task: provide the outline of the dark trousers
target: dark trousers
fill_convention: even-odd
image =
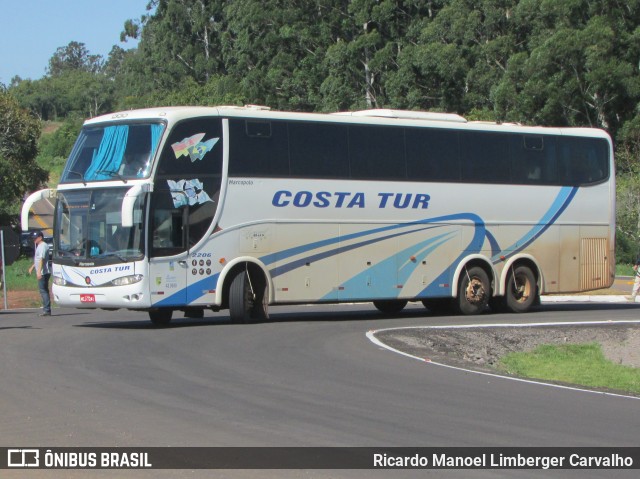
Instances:
[[[44,274],[38,281],[38,286],[40,294],[42,299],[43,307],[43,312],[51,314],[51,303],[49,289],[50,274]]]

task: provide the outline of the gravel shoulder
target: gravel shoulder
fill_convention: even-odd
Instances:
[[[605,356],[615,363],[640,368],[640,325],[618,324],[601,325],[500,327],[472,327],[461,329],[445,329],[427,328],[388,330],[376,333],[377,339],[388,346],[408,354],[436,362],[484,372],[496,372],[495,366],[502,357],[511,352],[528,352],[543,344],[581,344],[597,342],[602,345]]]

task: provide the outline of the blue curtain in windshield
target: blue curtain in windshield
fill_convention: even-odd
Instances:
[[[165,125],[159,124],[151,124],[151,143],[152,147],[151,154],[152,158],[158,146],[159,139],[162,134]]]
[[[94,155],[91,163],[84,176],[86,181],[108,179],[113,178],[118,171],[123,160],[124,152],[126,148],[129,127],[125,125],[121,126],[113,126],[105,128],[103,137],[97,151]]]

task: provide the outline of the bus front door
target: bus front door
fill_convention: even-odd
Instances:
[[[176,260],[164,258],[153,258],[150,264],[150,289],[152,306],[157,307],[181,307],[187,304],[187,276],[189,269],[187,260]]]

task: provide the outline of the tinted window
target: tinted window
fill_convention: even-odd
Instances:
[[[458,143],[458,133],[453,131],[434,129],[423,129],[413,128],[406,130],[407,177],[411,181],[458,181],[460,177],[460,163]]]
[[[283,122],[271,122],[255,120],[229,120],[230,136],[230,155],[229,176],[260,176],[273,177],[289,175],[289,161],[287,124]]]
[[[162,152],[152,196],[151,231],[152,256],[177,254],[192,246],[202,239],[212,223],[218,203],[222,174],[222,154],[223,150],[221,122],[220,118],[196,118],[179,123],[173,128]]]
[[[173,202],[171,193],[168,187],[154,189],[151,197],[153,206],[151,216],[151,246],[152,256],[168,256],[180,253],[186,249],[186,233],[184,228],[186,208],[176,208]]]
[[[404,141],[404,129],[391,127],[361,126],[350,126],[350,137],[349,146],[351,169],[351,177],[359,179],[406,179],[406,167]]]
[[[410,128],[299,122],[255,120],[230,120],[231,149],[230,175],[313,178],[338,178],[452,182],[458,181],[503,184],[577,185],[594,183],[605,180],[609,176],[608,143],[601,139],[544,135],[420,128]]]
[[[221,120],[217,118],[200,118],[182,122],[174,127],[164,147],[160,161],[157,174],[161,176],[192,176],[205,174],[220,173],[222,161],[222,141]]]
[[[510,137],[512,165],[512,181],[517,184],[557,184],[556,149],[556,138],[549,136],[546,137],[542,136],[515,135]]]
[[[604,140],[566,137],[558,138],[557,156],[558,178],[559,183],[567,185],[575,185],[595,183],[603,180],[607,178],[609,174],[608,167],[608,145]]]
[[[462,131],[460,135],[460,144],[462,164],[462,179],[466,181],[493,183],[510,183],[510,169],[508,136],[503,134]]]
[[[343,125],[307,123],[299,123],[291,122],[289,126],[289,138],[291,165],[291,175],[295,177],[314,178],[347,178],[349,174],[349,166],[347,154],[347,127]]]

